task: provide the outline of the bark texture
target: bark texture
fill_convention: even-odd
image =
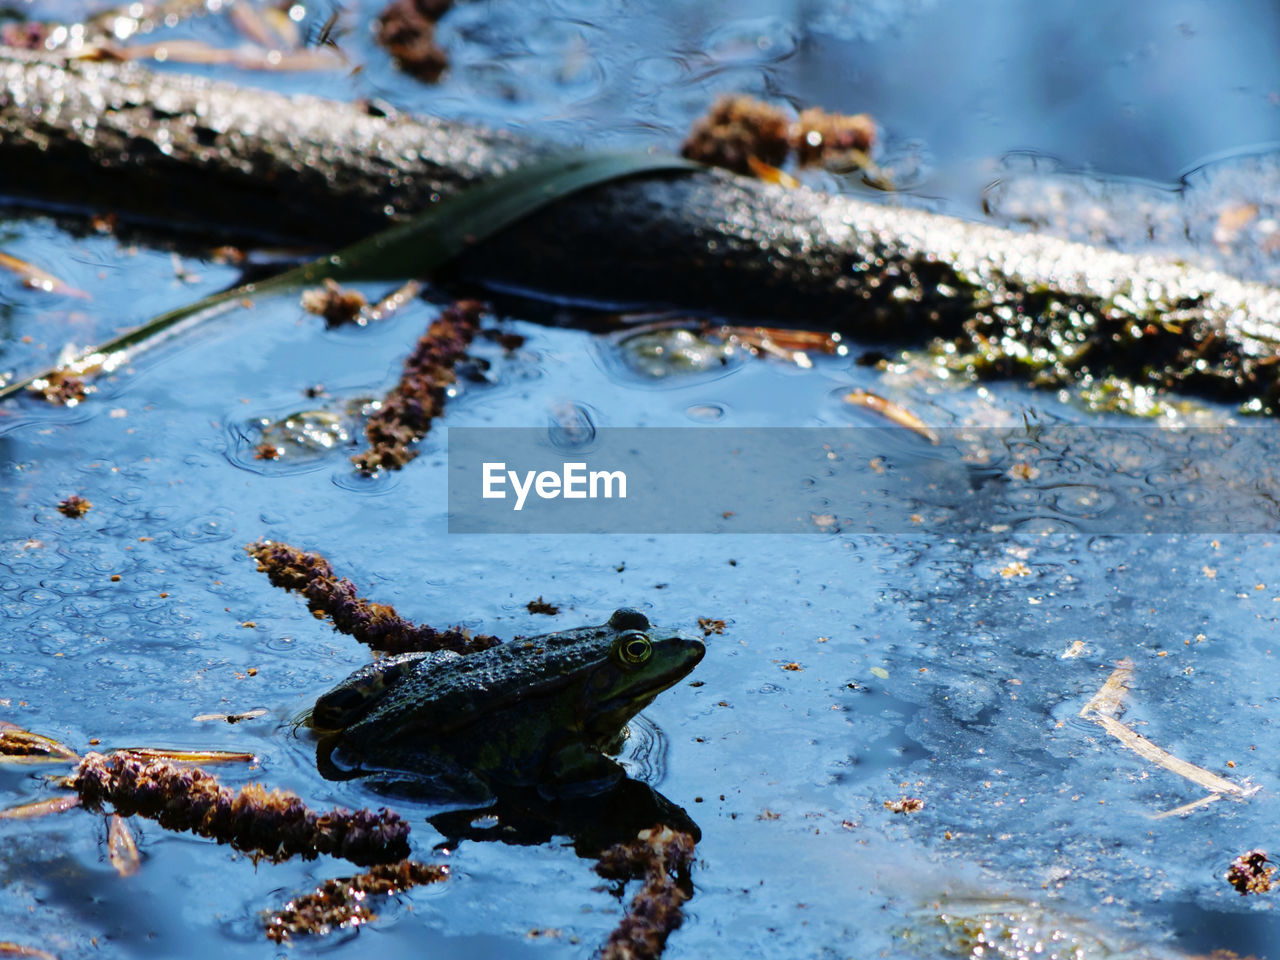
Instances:
[[[710,169],[706,173],[650,176],[617,182],[571,197],[468,253],[454,267],[460,278],[604,303],[661,304],[762,318],[774,323],[831,326],[861,337],[920,342],[939,335],[955,339],[977,367],[1036,370],[1046,378],[1117,373],[1160,385],[1205,388],[1227,396],[1273,399],[1280,332],[1280,291],[1172,260],[1141,256],[803,189],[787,189]],[[395,217],[560,148],[503,132],[424,117],[388,116],[366,105],[285,96],[124,64],[71,62],[0,48],[0,181],[5,192],[159,219],[193,220],[280,237],[339,243],[365,235]]]

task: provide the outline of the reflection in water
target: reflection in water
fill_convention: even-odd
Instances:
[[[413,772],[368,770],[346,766],[337,754],[335,737],[317,741],[316,767],[326,779],[341,781],[359,779],[367,787],[385,795],[419,801],[450,804],[452,808],[427,818],[448,840],[443,846],[454,846],[456,840],[495,841],[519,845],[539,845],[557,836],[570,836],[580,857],[594,858],[611,845],[632,841],[640,830],[662,824],[700,839],[701,831],[685,810],[646,783],[625,775],[566,787],[550,785],[518,786],[483,782],[466,771],[424,758],[422,768]]]
[[[600,793],[562,797],[549,797],[536,790],[508,790],[500,792],[492,804],[484,807],[449,811],[429,817],[430,823],[448,839],[445,846],[453,846],[457,840],[492,841],[518,845],[537,845],[549,842],[555,836],[569,836],[579,856],[592,860],[611,845],[632,841],[641,830],[662,824],[700,839],[701,830],[684,809],[647,784],[627,777]]]
[[[428,817],[428,822],[445,837],[436,848],[448,852],[464,841],[495,841],[511,845],[544,845],[557,836],[569,836],[577,856],[595,861],[598,874],[619,881],[618,895],[629,878],[646,880],[605,946],[608,956],[656,956],[670,933],[683,923],[682,906],[693,894],[690,866],[701,831],[685,810],[645,783],[625,776],[618,779],[569,787],[495,785],[482,805],[449,809]],[[458,777],[446,769],[442,776],[430,773],[420,780],[404,774],[392,778],[373,772],[366,781],[372,789],[418,797],[424,789],[427,797],[437,798],[448,791],[458,800],[476,788],[487,789],[476,778]],[[332,758],[333,737],[317,744],[317,766],[323,776],[344,779],[360,774],[338,769]]]

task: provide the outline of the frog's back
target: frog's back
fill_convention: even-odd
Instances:
[[[612,631],[605,627],[593,627],[529,638],[518,638],[482,651],[443,660],[421,659],[383,692],[375,708],[347,730],[348,739],[359,740],[366,737],[393,738],[414,731],[426,736],[448,734],[519,701],[551,693],[607,655]]]
[[[392,688],[421,665],[433,669],[440,669],[451,659],[458,659],[458,654],[447,651],[433,653],[411,652],[381,659],[368,664],[352,673],[339,684],[319,698],[306,716],[306,724],[321,732],[332,732],[347,728],[376,706]]]

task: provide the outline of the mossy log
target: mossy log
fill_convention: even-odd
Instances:
[[[916,344],[950,340],[961,365],[1027,373],[1044,381],[1117,373],[1140,382],[1196,389],[1270,405],[1276,393],[1280,335],[1280,291],[1174,260],[1142,256],[804,189],[788,189],[711,169],[703,173],[649,176],[609,184],[567,199],[462,256],[452,272],[460,279],[601,303],[661,305],[844,331],[857,338]],[[0,182],[5,193],[161,221],[335,244],[362,237],[396,217],[563,147],[461,123],[393,114],[368,104],[290,97],[127,64],[75,62],[0,48]]]

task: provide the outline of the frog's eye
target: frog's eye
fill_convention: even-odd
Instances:
[[[638,610],[627,608],[622,608],[615,611],[610,618],[609,625],[618,631],[633,630],[643,631],[649,628],[650,624],[646,616]]]
[[[630,666],[636,666],[644,663],[652,656],[652,645],[648,637],[642,633],[634,631],[623,634],[618,640],[617,649],[619,656],[624,664]]]

